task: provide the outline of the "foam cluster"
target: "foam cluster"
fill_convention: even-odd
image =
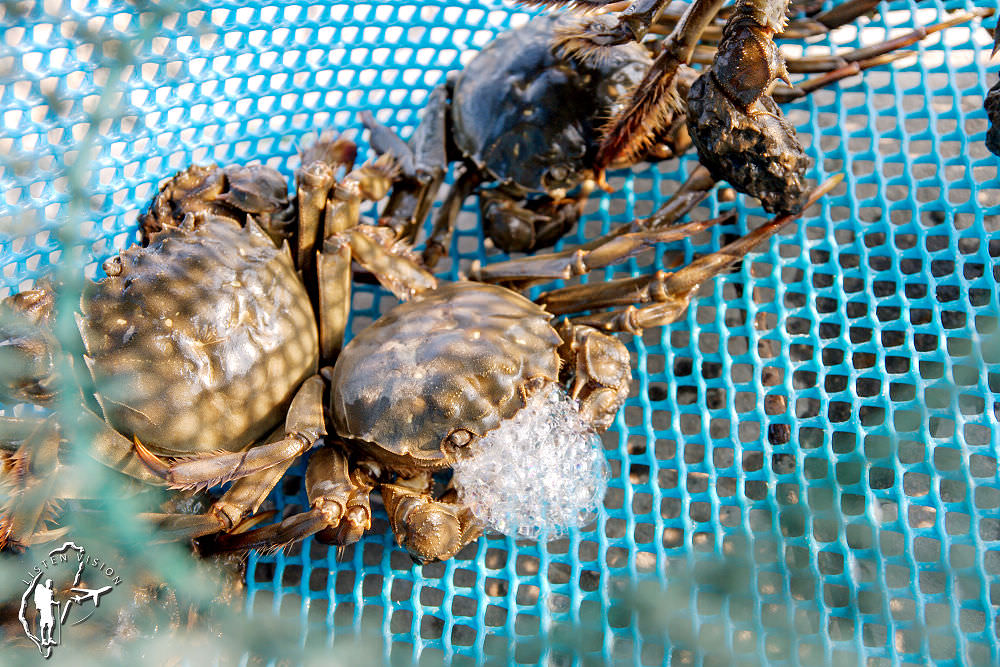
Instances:
[[[454,482],[460,498],[487,527],[507,535],[553,539],[592,520],[606,493],[608,469],[600,439],[580,415],[575,402],[559,387],[551,385],[529,397],[527,405],[514,416],[470,445],[472,452],[454,465]]]

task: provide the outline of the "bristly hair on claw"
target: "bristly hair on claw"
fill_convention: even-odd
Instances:
[[[605,44],[600,43],[595,36],[600,34],[600,30],[610,30],[615,22],[609,14],[594,16],[581,16],[559,25],[555,28],[552,40],[552,51],[561,58],[575,61],[598,68],[605,67],[614,52],[613,48],[619,45],[615,42],[610,40]]]
[[[391,154],[386,153],[380,156],[373,161],[370,161],[364,165],[364,169],[376,172],[383,176],[389,180],[394,180],[401,174],[401,165],[398,159]]]
[[[760,2],[760,0],[738,0],[734,8],[734,13],[742,12],[750,15],[758,25],[776,34],[782,33],[786,28],[788,21],[787,12],[788,2]]]
[[[19,489],[25,486],[24,482],[27,478],[29,469],[29,457],[24,453],[20,451],[15,451],[4,457],[0,469],[2,476],[0,476],[0,492],[7,492],[9,489],[12,495],[14,489]]]
[[[638,160],[658,136],[666,132],[682,107],[681,97],[677,85],[679,69],[689,63],[702,33],[721,8],[724,0],[694,0],[685,11],[680,20],[662,44],[659,54],[636,89],[628,95],[626,105],[607,126],[594,165],[595,172],[602,174],[605,169],[618,161],[631,162]]]
[[[199,492],[225,483],[234,479],[239,476],[239,466],[232,467],[230,474],[220,476],[190,484],[182,483],[176,483],[172,478],[171,465],[143,445],[137,437],[133,436],[134,451],[141,461],[155,474],[165,480],[169,489]],[[209,453],[195,454],[178,457],[172,459],[174,463],[187,462],[210,459],[219,455],[232,453],[222,450],[217,450]]]
[[[326,131],[318,139],[300,151],[300,159],[303,167],[316,162],[320,162],[329,165],[333,170],[342,165],[348,172],[354,166],[357,155],[357,148],[354,142],[331,131]]]
[[[663,76],[654,66],[639,85],[625,95],[626,105],[603,127],[603,137],[596,159],[595,170],[599,172],[617,162],[631,163],[640,159],[650,147],[656,138],[672,124],[683,105],[676,83],[676,74]]]

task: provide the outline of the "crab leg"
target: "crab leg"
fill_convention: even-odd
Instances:
[[[822,75],[805,80],[793,86],[776,85],[772,94],[775,101],[783,104],[803,98],[814,91],[843,79],[848,78],[870,68],[886,64],[914,55],[913,51],[894,54],[890,53],[859,62],[854,62]]]
[[[728,213],[718,218],[690,222],[665,229],[656,229],[620,235],[595,248],[588,250],[578,248],[568,254],[538,255],[485,266],[471,272],[474,279],[485,282],[534,281],[546,279],[567,279],[626,260],[657,244],[679,240],[698,233],[718,223],[731,221],[735,214]]]
[[[821,25],[829,31],[846,24],[863,15],[870,13],[877,8],[882,0],[849,0],[839,4],[826,11],[815,16],[811,19]]]
[[[826,34],[876,9],[882,0],[849,0],[811,18],[790,21],[780,36],[784,39],[804,39]],[[682,16],[679,12],[668,10],[660,14],[653,25],[649,27],[649,32],[655,34],[667,34]],[[723,24],[714,21],[703,33],[703,38],[709,41],[717,42],[722,36]]]
[[[254,447],[242,452],[213,454],[186,458],[170,464],[149,450],[136,440],[134,447],[137,454],[153,474],[167,481],[172,488],[198,489],[206,488],[249,475],[293,460],[313,447],[318,439],[326,433],[323,415],[323,400],[324,384],[320,375],[314,375],[302,384],[292,401],[286,418],[284,438],[275,442]]]
[[[621,225],[602,236],[576,247],[539,256],[545,258],[545,262],[571,262],[579,251],[590,251],[604,245],[613,239],[628,234],[671,228],[681,218],[692,210],[707,197],[716,182],[705,168],[698,166],[672,196],[660,208],[647,218]],[[531,258],[526,258],[488,265],[485,269],[474,263],[470,272],[478,279],[488,282],[498,282],[506,279],[502,277],[494,279],[490,273],[495,267],[500,267],[501,275],[508,273],[503,267],[513,268]],[[527,285],[530,281],[519,276],[509,279]]]
[[[17,548],[31,544],[37,531],[57,510],[56,491],[57,476],[51,474],[57,463],[57,455],[60,441],[57,423],[51,418],[44,422],[27,437],[5,467],[4,476],[8,486],[9,498],[3,503],[2,516],[3,534],[0,538],[0,549],[10,546]]]
[[[162,486],[164,481],[149,469],[133,448],[133,443],[89,410],[82,408],[76,426],[82,432],[91,434],[91,444],[88,451],[91,456],[108,467],[147,484]]]
[[[824,73],[839,70],[853,63],[874,62],[875,57],[909,46],[948,28],[979,18],[987,18],[995,13],[992,8],[975,8],[971,11],[963,11],[955,12],[944,21],[925,27],[919,27],[904,35],[888,40],[836,54],[797,57],[783,56],[787,71],[791,73]],[[691,62],[708,65],[712,63],[717,52],[716,48],[705,45],[698,45]],[[914,51],[904,55],[915,55]]]
[[[588,46],[596,48],[626,43],[630,41],[640,42],[671,0],[634,0],[630,2],[603,2],[599,0],[578,0],[567,3],[575,6],[590,9],[599,7],[605,11],[619,11],[617,24],[598,21],[587,24],[575,38],[582,42],[581,46],[586,49]],[[525,5],[556,6],[567,4],[564,0],[520,0]]]
[[[579,304],[585,302],[589,308],[594,309],[662,301],[666,299],[667,280],[671,273],[660,270],[653,274],[570,286],[542,293],[534,300],[555,316],[580,311]]]
[[[390,228],[365,225],[347,228],[350,217],[335,211],[343,202],[331,202],[327,218],[327,229],[336,232],[324,241],[324,250],[317,258],[319,296],[318,300],[321,359],[334,359],[342,347],[351,301],[351,264],[353,260],[375,275],[383,285],[404,301],[417,293],[435,287],[436,279],[403,251],[397,244],[394,232]]]
[[[328,240],[324,242],[323,252],[317,254],[316,260],[318,297],[317,302],[320,351],[320,358],[324,360],[334,359],[342,349],[351,306],[351,257],[350,248],[345,245],[338,246]]]
[[[298,218],[296,266],[306,274],[310,273],[309,269],[320,232],[320,225],[329,193],[335,182],[334,167],[321,159],[307,162],[303,158],[303,165],[297,170],[295,175],[298,210]]]
[[[4,449],[12,451],[17,450],[19,443],[29,437],[39,426],[47,421],[47,418],[29,417],[12,417],[0,416],[0,449]]]
[[[321,359],[334,359],[342,346],[350,307],[350,259],[345,250],[329,244],[328,238],[358,224],[361,200],[378,200],[385,196],[392,184],[399,166],[393,157],[388,155],[354,169],[338,182],[335,174],[341,165],[350,170],[357,150],[352,142],[325,136],[302,153],[302,166],[296,173],[299,228],[296,265],[303,275],[317,313],[319,325]]]
[[[348,175],[343,186],[335,186],[331,197],[325,200],[322,250],[316,253],[316,303],[320,345],[320,358],[324,360],[334,360],[342,347],[351,304],[351,257],[349,248],[337,242],[335,237],[358,224],[360,216],[360,202],[363,197],[370,199],[381,199],[391,184],[391,171],[388,164],[380,165],[377,160],[374,165],[366,165]]]
[[[433,269],[441,257],[447,255],[456,220],[460,212],[463,201],[470,195],[481,182],[482,178],[476,170],[464,169],[448,192],[444,202],[438,211],[423,254],[423,262],[429,269]]]
[[[360,118],[370,133],[370,142],[377,153],[391,155],[401,163],[402,177],[396,184],[380,219],[380,224],[392,228],[397,238],[413,243],[420,228],[429,213],[447,170],[447,111],[450,94],[450,81],[433,89],[427,101],[425,114],[409,142],[405,142],[393,131],[377,122],[369,112],[363,112]]]
[[[698,164],[686,180],[671,197],[669,200],[647,218],[634,221],[628,224],[622,225],[606,234],[579,246],[583,249],[593,249],[618,236],[642,231],[669,228],[707,198],[716,182],[707,169]],[[573,249],[562,252],[571,253]]]
[[[294,462],[293,458],[282,463],[251,475],[236,480],[224,494],[203,514],[180,514],[142,513],[138,517],[155,525],[158,538],[163,541],[171,541],[195,538],[219,532],[228,532],[239,526],[245,517],[254,514],[262,503]]]
[[[216,551],[234,551],[258,548],[267,550],[279,548],[322,531],[325,542],[342,546],[354,543],[371,527],[370,491],[374,488],[374,480],[360,467],[352,467],[339,447],[332,445],[318,450],[311,456],[307,469],[305,483],[311,509],[303,513],[293,515],[278,523],[242,533],[221,535],[214,541],[212,549]]]
[[[666,277],[661,289],[651,293],[657,303],[638,309],[631,305],[625,308],[570,318],[572,323],[590,326],[607,332],[626,332],[638,334],[645,328],[669,324],[683,316],[694,294],[703,283],[729,266],[739,261],[753,248],[763,241],[775,235],[786,225],[800,217],[803,211],[839,184],[843,175],[837,175],[812,191],[799,212],[779,216],[714,253],[701,257],[682,269]],[[586,289],[581,289],[575,311],[588,310],[593,307]],[[598,299],[604,298],[599,292]]]
[[[358,226],[329,240],[332,246],[343,245],[350,248],[351,257],[363,267],[375,275],[381,284],[402,300],[406,300],[423,291],[436,287],[437,282],[433,275],[426,271],[415,261],[406,256],[404,251],[383,227],[367,226]]]

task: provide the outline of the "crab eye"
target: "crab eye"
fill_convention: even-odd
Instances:
[[[558,164],[549,168],[543,175],[542,182],[546,189],[551,190],[566,187],[568,179],[571,177],[572,172],[566,165]]]

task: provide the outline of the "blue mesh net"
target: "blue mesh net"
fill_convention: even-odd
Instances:
[[[322,644],[361,633],[384,640],[385,657],[397,660],[483,660],[649,664],[998,664],[997,607],[1000,590],[1000,427],[1000,345],[996,344],[1000,245],[997,160],[983,148],[989,36],[976,21],[911,47],[918,56],[872,70],[785,107],[814,160],[812,180],[846,172],[847,182],[798,225],[701,290],[684,320],[629,343],[637,370],[632,394],[604,442],[612,471],[611,490],[595,526],[544,546],[497,536],[481,538],[447,562],[418,567],[395,545],[380,506],[370,535],[341,553],[310,540],[282,554],[249,558],[250,613],[300,618],[301,642]],[[369,108],[405,136],[413,130],[429,91],[499,32],[529,19],[529,12],[508,5],[448,0],[370,4],[217,2],[179,12],[113,1],[51,0],[0,6],[2,131],[0,287],[11,292],[28,287],[80,242],[93,278],[101,261],[136,240],[136,216],[164,179],[190,163],[264,161],[291,176],[296,146],[317,129],[359,130],[358,112]],[[565,242],[578,242],[657,208],[695,164],[692,155],[611,175],[615,193],[592,196],[583,225]],[[974,4],[936,1],[882,3],[877,17],[811,42],[813,53],[869,43]],[[694,217],[736,208],[740,222],[607,272],[607,276],[651,271],[711,250],[760,221],[761,210],[712,196]],[[451,278],[472,259],[496,261],[496,253],[483,247],[471,198],[452,243]],[[385,291],[361,284],[355,293],[351,331],[357,332],[395,302]],[[305,505],[300,464],[273,495],[277,507],[288,514]]]

